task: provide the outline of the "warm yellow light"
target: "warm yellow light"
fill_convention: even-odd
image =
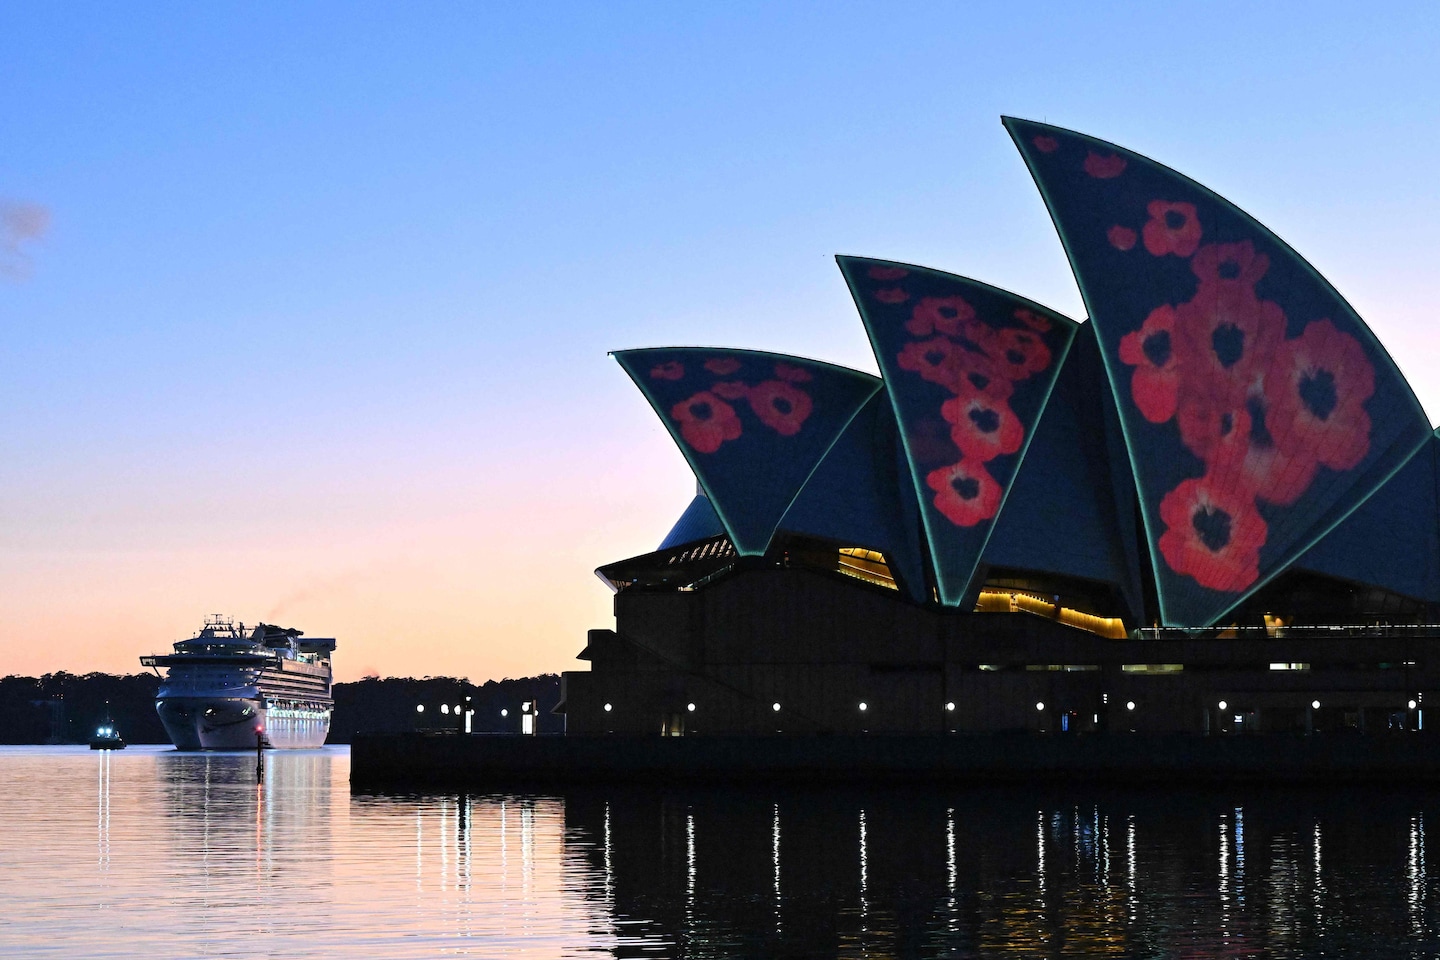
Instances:
[[[994,588],[984,588],[981,592],[974,612],[991,613],[1005,613],[1024,612],[1037,615],[1111,639],[1125,639],[1128,635],[1122,619],[1100,617],[1059,605],[1037,594],[1025,591]]]
[[[842,573],[888,589],[899,590],[883,553],[861,547],[843,547],[838,550],[838,558],[837,569]]]

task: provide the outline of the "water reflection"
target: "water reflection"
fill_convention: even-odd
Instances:
[[[567,835],[605,880],[595,885],[626,949],[695,958],[749,955],[919,957],[1101,955],[1114,956],[1311,956],[1324,952],[1372,957],[1432,955],[1437,944],[1426,910],[1432,892],[1424,871],[1423,824],[1430,798],[1353,792],[1272,792],[1243,797],[1098,792],[1081,799],[1018,791],[750,792],[614,790],[565,796]],[[672,855],[665,825],[677,812],[684,829]]]
[[[111,751],[99,751],[97,766],[98,774],[97,814],[97,866],[102,873],[108,870],[110,857],[110,807]]]
[[[138,956],[431,957],[441,955],[691,957],[1317,956],[1412,957],[1436,953],[1424,832],[1440,801],[1419,793],[1295,791],[1197,793],[991,790],[582,790],[560,796],[500,795],[350,796],[344,751],[266,755],[263,782],[256,782],[254,755],[186,755],[133,748],[121,753],[0,749],[0,904],[0,956]]]

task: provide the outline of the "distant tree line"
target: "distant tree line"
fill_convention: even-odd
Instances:
[[[328,743],[348,743],[357,732],[463,729],[465,710],[471,711],[471,731],[478,733],[520,733],[523,702],[535,702],[539,733],[563,733],[564,718],[551,712],[559,701],[560,679],[555,673],[533,677],[473,684],[462,678],[368,678],[355,682],[334,684],[335,711]],[[123,675],[96,673],[81,675],[59,672],[38,677],[12,676],[0,677],[0,744],[82,743],[108,718],[129,743],[169,743],[153,704],[161,681],[152,672]]]

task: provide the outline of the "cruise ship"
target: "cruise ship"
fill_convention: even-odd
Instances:
[[[325,743],[333,710],[331,655],[337,643],[333,638],[306,638],[301,631],[262,623],[247,633],[245,625],[217,615],[208,618],[197,636],[174,643],[174,653],[141,657],[141,665],[164,672],[155,705],[171,740],[178,750],[231,750],[269,748],[315,748]]]

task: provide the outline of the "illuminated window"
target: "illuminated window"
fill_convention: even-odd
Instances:
[[[861,547],[843,547],[838,550],[838,570],[842,573],[888,589],[897,590],[898,588],[884,555],[880,552]]]
[[[1111,639],[1125,639],[1128,635],[1122,619],[1100,617],[1056,604],[1053,598],[1047,598],[1037,593],[1014,589],[985,588],[981,590],[974,612],[989,613],[1028,613],[1040,616]]]

